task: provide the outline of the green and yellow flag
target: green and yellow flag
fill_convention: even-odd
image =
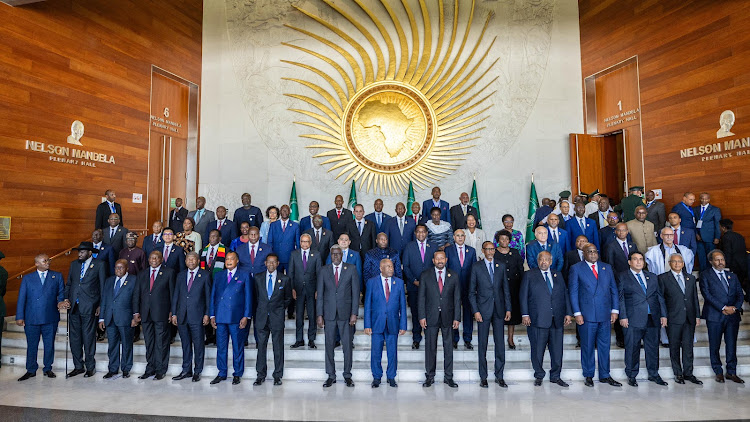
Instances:
[[[356,185],[354,180],[353,179],[350,192],[348,204],[348,208],[353,211],[354,208],[357,203]]]
[[[290,219],[293,221],[299,221],[299,214],[297,197],[296,190],[296,180],[294,180],[292,185],[289,203],[290,211]]]
[[[479,205],[478,200],[476,181],[477,180],[474,180],[470,198],[469,205],[473,206],[476,209],[477,213],[477,219],[478,227],[481,228],[481,217]]]
[[[409,186],[407,201],[406,208],[406,215],[408,216],[412,216],[412,205],[415,201],[415,197],[413,185],[412,181],[410,181]]]
[[[538,199],[532,175],[532,179],[531,184],[529,200],[529,209],[527,217],[528,218],[526,228],[525,242],[527,243],[534,238],[534,219],[535,213],[539,206]]]

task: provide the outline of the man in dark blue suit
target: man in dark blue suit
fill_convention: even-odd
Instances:
[[[227,359],[229,338],[231,335],[233,350],[233,385],[239,384],[244,371],[244,341],[247,337],[247,328],[253,313],[252,305],[253,301],[253,278],[248,272],[237,269],[239,260],[236,252],[228,252],[225,261],[225,269],[214,276],[214,280],[209,311],[211,323],[217,334],[217,364],[218,374],[211,382],[212,386],[226,379],[228,370]]]
[[[361,279],[363,272],[363,268],[361,259],[360,254],[349,248],[351,242],[348,233],[342,233],[337,241],[337,245],[341,248],[342,252],[342,262],[354,265],[359,276]],[[326,265],[331,264],[331,259],[330,254],[326,260]]]
[[[572,322],[572,312],[569,295],[562,274],[558,271],[551,269],[552,257],[548,251],[542,251],[537,257],[537,268],[530,270],[524,274],[519,293],[522,322],[527,328],[528,335],[531,348],[531,357],[535,380],[535,386],[540,386],[545,376],[543,365],[545,349],[549,350],[551,367],[550,372],[550,381],[563,387],[569,387],[560,377],[563,352],[563,328]]]
[[[248,222],[250,226],[259,228],[263,222],[263,216],[261,210],[257,207],[252,205],[251,196],[249,193],[243,193],[241,197],[242,206],[235,210],[233,220],[236,226],[236,233],[240,233],[240,225],[244,222]]]
[[[104,262],[107,275],[114,274],[114,266],[117,259],[114,252],[114,248],[110,245],[105,244],[103,241],[102,229],[95,229],[92,233],[92,242],[95,250],[91,252],[94,259]]]
[[[422,339],[422,331],[419,323],[418,312],[418,295],[419,281],[422,273],[433,266],[432,259],[437,247],[426,242],[427,232],[427,228],[423,225],[418,225],[415,230],[415,241],[408,243],[404,250],[402,259],[407,293],[407,302],[412,314],[412,330],[413,340],[412,349],[419,349],[420,343]]]
[[[717,207],[710,204],[710,195],[706,192],[700,193],[700,205],[694,208],[694,213],[696,220],[696,235],[698,249],[696,253],[699,259],[700,269],[705,271],[710,265],[707,256],[710,252],[718,247],[721,234],[719,221],[722,219],[721,210]]]
[[[364,333],[372,336],[371,359],[371,369],[373,376],[372,387],[377,388],[380,384],[383,373],[382,364],[382,353],[384,342],[386,348],[388,364],[386,374],[388,384],[392,387],[398,387],[395,378],[397,371],[397,350],[398,336],[405,334],[407,327],[406,302],[403,280],[394,276],[394,266],[392,261],[388,258],[380,260],[380,275],[368,280],[364,306]]]
[[[212,286],[211,275],[208,270],[199,268],[200,256],[195,252],[189,252],[186,258],[186,270],[181,272],[177,276],[171,304],[171,321],[173,325],[177,326],[181,341],[183,357],[181,374],[172,378],[177,381],[191,377],[193,382],[199,381],[204,366],[205,338],[205,327],[209,322],[209,312]]]
[[[585,217],[585,206],[582,202],[575,205],[575,216],[566,223],[566,228],[569,234],[570,250],[576,249],[574,243],[576,238],[580,235],[586,236],[590,243],[592,243],[598,251],[600,247],[598,232],[599,231],[597,223],[592,220]]]
[[[538,264],[537,258],[538,254],[544,251],[550,252],[552,259],[552,268],[556,271],[561,271],[564,263],[563,256],[560,246],[555,242],[548,239],[549,233],[547,228],[543,226],[539,226],[534,231],[535,239],[529,242],[526,247],[526,257],[529,268],[532,269],[536,268]]]
[[[255,324],[258,332],[256,367],[257,377],[253,385],[257,386],[263,383],[267,374],[267,344],[270,336],[272,341],[274,361],[274,369],[273,373],[274,385],[282,385],[282,381],[284,365],[284,331],[285,325],[284,312],[292,300],[293,285],[290,277],[277,272],[278,258],[275,254],[269,254],[266,258],[266,272],[256,274],[253,279],[254,294],[257,303]],[[310,317],[311,325],[314,318]],[[319,266],[319,257],[317,262]]]
[[[430,214],[432,208],[436,207],[440,209],[441,213],[441,220],[445,221],[450,223],[449,211],[450,207],[448,202],[440,199],[441,193],[440,188],[436,186],[431,190],[432,198],[427,200],[423,201],[422,208],[422,216],[424,217],[425,221],[429,221],[431,217]]]
[[[221,235],[221,242],[228,247],[235,238],[238,237],[237,226],[232,220],[227,219],[227,210],[223,205],[216,208],[215,216],[216,220],[211,222],[207,225],[205,233],[201,234],[204,245],[209,238],[211,230],[219,230]]]
[[[708,256],[711,267],[702,272],[700,278],[700,288],[704,301],[702,316],[706,321],[709,339],[709,345],[711,365],[716,375],[716,382],[724,383],[724,377],[720,353],[721,340],[724,336],[726,360],[726,379],[742,384],[743,380],[737,376],[736,369],[737,364],[736,347],[744,296],[738,277],[726,269],[724,253],[719,250],[713,250]]]
[[[248,272],[252,275],[266,271],[265,260],[268,254],[272,252],[271,246],[267,244],[259,242],[260,236],[259,228],[251,227],[248,234],[249,242],[240,244],[237,249],[237,254],[239,258],[239,270]]]
[[[682,220],[678,213],[673,212],[668,215],[668,223],[666,227],[672,228],[674,232],[674,244],[682,246],[685,246],[692,251],[694,256],[697,254],[698,244],[695,230],[687,228],[681,223]],[[661,229],[659,229],[657,240],[659,244],[663,243],[663,239],[661,237]]]
[[[410,219],[415,223],[415,226],[427,224],[425,223],[431,218],[423,216],[420,212],[421,207],[419,202],[414,201],[411,206],[411,214],[406,217]]]
[[[682,221],[682,226],[689,229],[694,230],[696,227],[695,221],[696,219],[695,213],[693,209],[693,205],[695,202],[695,195],[691,192],[686,192],[683,196],[682,201],[678,203],[672,207],[671,212],[677,213],[680,217]]]
[[[632,252],[640,252],[633,241],[629,239],[629,230],[626,223],[617,223],[615,231],[615,240],[604,244],[602,260],[611,266],[616,275],[625,271],[630,267],[629,262],[629,257]],[[613,325],[616,337],[616,345],[621,348],[626,348],[623,326],[617,322]],[[616,277],[619,289],[620,279]]]
[[[659,288],[657,275],[643,270],[645,263],[644,255],[636,250],[632,250],[629,255],[629,268],[617,274],[619,294],[619,324],[624,328],[625,344],[625,370],[629,385],[636,387],[638,385],[636,379],[639,371],[641,342],[643,341],[646,365],[648,373],[648,380],[665,387],[667,383],[659,376],[659,329],[667,326],[666,309],[662,293]]]
[[[175,274],[179,273],[185,269],[185,253],[183,248],[173,243],[175,236],[174,231],[170,228],[165,228],[162,232],[163,244],[160,251],[163,258],[163,265],[173,270]]]
[[[317,216],[320,216],[322,220],[322,227],[330,231],[331,229],[331,224],[329,218],[325,216],[319,214],[319,203],[316,201],[311,201],[309,205],[309,211],[310,215],[302,218],[299,223],[300,225],[300,231],[304,232],[314,227],[313,218]]]
[[[607,216],[607,221],[608,225],[604,227],[599,229],[599,236],[600,246],[603,252],[605,250],[608,243],[616,238],[615,230],[617,225],[620,221],[619,215],[614,211],[610,211]],[[627,240],[631,241],[633,240],[628,232]]]
[[[495,249],[492,242],[487,241],[482,244],[484,259],[473,263],[471,269],[469,292],[469,300],[473,315],[478,325],[478,347],[480,387],[488,388],[487,378],[488,372],[486,356],[489,340],[490,326],[493,330],[494,350],[494,369],[495,381],[500,387],[507,388],[503,376],[505,361],[505,352],[503,334],[504,321],[509,321],[511,317],[511,301],[507,273],[504,263],[494,260]]]
[[[473,314],[469,299],[469,287],[472,264],[476,262],[476,252],[473,247],[465,245],[465,233],[463,229],[459,229],[454,232],[454,245],[446,247],[445,251],[447,259],[447,268],[455,272],[459,277],[462,301],[463,335],[464,344],[467,350],[473,350],[472,340],[473,338]],[[457,350],[458,342],[460,338],[458,329],[453,329],[453,347]]]
[[[413,219],[405,216],[406,208],[404,204],[400,202],[397,203],[395,208],[396,216],[388,220],[388,222],[385,227],[385,234],[388,236],[390,247],[398,251],[401,256],[403,256],[403,252],[406,245],[410,242],[414,240],[414,231],[416,224]]]
[[[163,243],[162,236],[163,226],[161,221],[155,221],[152,225],[152,234],[148,236],[144,237],[142,247],[146,256],[150,255],[151,251],[155,250],[159,250],[163,249]]]
[[[280,219],[272,223],[269,229],[268,242],[271,246],[273,252],[277,254],[279,258],[279,271],[285,272],[289,262],[290,256],[292,251],[300,248],[299,240],[301,233],[299,224],[293,221],[289,217],[290,213],[290,209],[288,205],[283,205],[280,209]]]
[[[570,243],[568,231],[559,226],[560,218],[557,214],[551,213],[547,218],[547,222],[546,226],[548,231],[548,239],[550,239],[560,247],[562,258],[570,249]]]
[[[619,313],[618,307],[619,297],[614,274],[609,265],[599,261],[599,254],[595,245],[589,244],[584,247],[584,261],[577,263],[570,268],[569,281],[569,291],[572,309],[577,324],[580,328],[581,346],[581,362],[586,386],[593,387],[593,378],[595,370],[595,363],[594,354],[596,348],[600,382],[620,387],[620,383],[610,377],[610,360],[609,356],[611,324],[615,322]]]
[[[387,224],[392,217],[389,215],[382,212],[384,205],[382,199],[377,198],[374,203],[374,212],[366,215],[364,219],[372,222],[375,226],[375,234],[384,233],[386,228]]]
[[[96,324],[97,319],[95,315],[99,313],[100,297],[100,290],[106,278],[106,272],[105,265],[102,261],[94,260],[92,254],[94,248],[92,242],[81,242],[79,246],[72,249],[78,251],[78,259],[71,263],[65,288],[65,308],[72,310],[68,315],[70,322],[70,345],[75,369],[66,375],[70,377],[85,373],[84,377],[92,377],[95,372]]]
[[[40,254],[35,257],[36,271],[24,276],[22,280],[17,301],[16,324],[24,328],[27,343],[26,372],[18,381],[23,381],[35,376],[38,368],[37,358],[40,335],[44,343],[43,371],[44,375],[51,378],[57,377],[52,370],[54,358],[54,342],[60,317],[59,308],[64,306],[64,292],[65,286],[62,274],[49,270],[50,260],[47,254]]]
[[[136,275],[128,273],[128,261],[123,258],[115,262],[114,275],[108,278],[102,287],[102,293],[101,308],[99,316],[99,329],[107,331],[108,343],[108,354],[109,362],[108,371],[104,378],[109,379],[116,375],[122,368],[123,378],[128,378],[133,364],[133,328],[134,324],[133,317],[132,297],[137,287]]]

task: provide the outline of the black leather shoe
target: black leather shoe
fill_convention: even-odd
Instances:
[[[541,386],[543,381],[543,379],[539,378],[535,378],[534,385],[535,386]]]
[[[395,380],[396,379],[387,379],[387,381],[390,387],[397,387],[398,385]]]
[[[720,383],[724,383],[725,382],[725,378],[723,374],[717,374],[715,377],[716,382]]]
[[[341,342],[339,341],[335,343],[334,348],[342,347],[341,346]]]
[[[676,376],[675,378],[675,382],[678,384],[685,384],[685,381],[683,376]]]
[[[698,385],[702,385],[703,383],[702,381],[697,378],[693,375],[689,376],[685,376],[684,379]]]
[[[193,374],[190,372],[184,372],[178,375],[179,376],[172,377],[172,380],[178,381],[183,379],[192,377]]]
[[[122,375],[122,379],[123,378],[125,379],[130,377],[129,371],[123,371]]]
[[[458,384],[456,384],[454,380],[450,379],[446,379],[445,381],[444,379],[444,384],[448,385],[451,388],[458,388]]]
[[[106,372],[108,373],[103,376],[103,379],[109,379],[117,375],[117,372]]]
[[[588,387],[593,387],[594,385],[592,377],[585,377],[584,385]]]
[[[624,341],[620,340],[621,341],[616,341],[617,348],[618,347],[624,349],[625,347]]]
[[[414,350],[418,350],[420,347],[420,343],[415,341],[412,344],[412,349]]]
[[[97,341],[104,341],[105,337],[104,334],[101,334],[97,335]]]
[[[289,347],[292,349],[296,349],[300,347],[304,346],[304,342],[302,341],[298,341],[296,342]]]
[[[150,378],[150,377],[155,375],[155,374],[151,372],[147,372],[138,377],[138,379],[146,379]]]
[[[161,380],[165,378],[165,374],[156,374],[153,379],[154,380],[156,381]]]
[[[209,383],[212,385],[220,383],[222,381],[226,380],[226,377],[218,376],[217,376]]]
[[[580,340],[578,340],[576,344],[575,348],[580,349],[581,345],[580,344]]]
[[[66,376],[66,378],[68,378],[76,376],[80,374],[84,374],[86,371],[83,369],[74,369],[73,371],[69,372]]]
[[[36,373],[32,373],[28,372],[18,379],[19,383],[20,381],[24,381],[31,378],[36,376]]]
[[[374,379],[371,384],[371,387],[374,388],[378,388],[381,382],[381,380],[379,379]]]
[[[192,378],[192,382],[199,382],[201,378],[200,374],[194,374]]]
[[[564,388],[570,387],[568,386],[570,385],[561,379],[556,379],[558,380],[551,381],[551,383],[556,384]]]
[[[349,387],[354,387],[354,383],[352,379],[350,378],[346,378],[345,381],[346,386]]]
[[[657,384],[658,385],[662,386],[666,386],[669,384],[668,383],[664,381],[661,377],[657,375],[658,376],[652,377],[648,377],[648,380]]]
[[[602,379],[598,380],[602,383],[606,383],[612,386],[619,387],[623,386],[622,385],[621,383],[617,381],[610,377]]]
[[[309,341],[308,344],[308,348],[311,349],[317,349],[317,347],[314,341]]]
[[[56,374],[52,371],[51,370],[49,371],[43,372],[43,374],[45,377],[52,378],[56,378]]]
[[[660,343],[660,347],[665,348],[669,348],[669,344],[667,343]]]
[[[264,378],[257,378],[253,383],[254,386],[258,386],[262,385],[265,380]]]
[[[488,383],[486,379],[482,379],[479,384],[480,387],[483,388],[488,388]]]
[[[635,387],[639,386],[638,385],[636,378],[631,378],[629,377],[627,381],[628,385]]]
[[[88,378],[94,376],[95,372],[96,372],[95,369],[93,369],[89,371],[85,371],[84,378]]]
[[[503,388],[508,388],[508,386],[505,382],[504,379],[498,378],[497,379],[496,377],[495,382],[499,386]]]
[[[238,376],[233,376],[232,385],[236,385],[240,384],[241,380],[242,379]]]
[[[465,348],[468,350],[473,350],[474,348],[471,342],[465,342]]]
[[[326,388],[331,387],[335,382],[336,384],[336,380],[331,378],[329,378],[324,382],[323,387]]]
[[[455,349],[453,350],[458,349],[458,342],[455,342],[454,340],[453,345],[453,349]]]
[[[432,378],[427,378],[424,383],[423,381],[422,387],[430,387],[433,385],[434,381],[434,379]]]
[[[282,382],[281,378],[275,378],[273,384],[274,386],[278,386],[282,385]]]
[[[726,377],[726,379],[730,380],[736,383],[743,384],[744,384],[744,380],[743,380],[735,374],[727,374]]]

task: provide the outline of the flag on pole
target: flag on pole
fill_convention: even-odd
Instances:
[[[357,203],[356,185],[354,180],[353,179],[350,192],[348,204],[348,208],[353,211],[354,208]]]
[[[296,190],[296,179],[295,179],[292,186],[291,191],[289,203],[290,211],[290,216],[289,218],[293,221],[299,221],[299,214],[297,197]]]
[[[481,228],[481,217],[479,205],[478,200],[477,188],[476,184],[476,180],[474,180],[473,183],[471,194],[470,198],[469,205],[474,207],[476,209],[477,215],[477,223],[479,228]]]
[[[536,191],[533,179],[533,173],[532,175],[529,200],[529,209],[527,217],[528,218],[526,227],[526,231],[525,242],[527,243],[534,238],[534,217],[537,209],[539,205]]]
[[[409,186],[407,201],[406,208],[406,214],[407,216],[411,216],[413,215],[412,210],[412,205],[415,201],[415,197],[413,185],[412,181],[410,181]]]

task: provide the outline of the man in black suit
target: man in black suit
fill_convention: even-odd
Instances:
[[[206,229],[204,233],[200,233],[204,244],[209,237],[212,230],[219,230],[222,243],[228,247],[235,238],[238,237],[236,224],[227,218],[227,209],[223,206],[216,207],[215,220],[210,222],[206,225]]]
[[[353,219],[352,212],[344,207],[343,209],[344,200],[341,195],[337,195],[334,200],[335,208],[328,211],[327,216],[330,222],[333,233],[333,241],[336,242],[342,233],[348,233],[349,225]]]
[[[418,291],[418,314],[420,326],[425,332],[425,359],[426,379],[422,387],[429,387],[433,384],[436,368],[438,331],[442,335],[444,359],[444,383],[453,388],[459,388],[453,379],[453,330],[458,328],[461,320],[461,288],[458,275],[454,272],[446,268],[447,259],[444,251],[435,251],[433,255],[433,268],[425,270],[420,277],[420,283]],[[506,271],[502,271],[503,276]]]
[[[584,260],[583,253],[583,248],[588,242],[589,244],[587,237],[583,235],[579,235],[575,240],[575,244],[576,248],[574,250],[566,252],[564,258],[564,262],[562,271],[561,271],[567,285],[570,268],[573,265]]]
[[[162,255],[163,264],[174,271],[175,275],[185,269],[185,253],[182,247],[178,246],[173,242],[175,238],[175,232],[170,228],[165,228],[162,232],[162,236],[163,242],[159,251]]]
[[[747,278],[748,274],[748,264],[746,243],[742,235],[733,231],[733,221],[730,219],[723,219],[719,221],[721,234],[719,246],[725,256],[725,261],[726,267],[732,271],[739,279],[741,284],[745,290],[745,295],[747,298],[750,291]]]
[[[360,203],[354,206],[354,212],[355,219],[350,221],[348,232],[351,242],[350,248],[355,251],[359,252],[362,262],[364,262],[366,253],[375,246],[376,234],[375,224],[364,219],[365,212],[363,207]]]
[[[136,323],[142,323],[146,350],[147,367],[145,373],[138,378],[145,379],[155,375],[154,381],[163,379],[168,368],[169,358],[170,336],[169,319],[171,308],[171,300],[174,294],[175,280],[175,271],[163,264],[163,257],[160,251],[154,249],[149,256],[149,268],[141,272],[138,276],[138,286],[133,295],[133,318]]]
[[[353,387],[355,382],[351,379],[352,357],[352,327],[356,324],[359,308],[360,284],[358,273],[354,265],[342,263],[343,253],[339,245],[334,245],[330,250],[331,264],[322,267],[318,275],[317,286],[317,323],[319,328],[325,328],[325,365],[328,378],[322,387],[329,387],[336,382],[336,377],[334,357],[334,350],[336,342],[336,332],[340,333],[340,342],[343,347],[344,361],[344,369],[343,373],[347,387]]]
[[[258,333],[258,339],[256,365],[257,377],[253,385],[259,386],[264,382],[267,372],[267,351],[268,337],[272,336],[272,343],[274,359],[274,369],[273,373],[274,385],[282,385],[284,362],[284,344],[285,310],[292,298],[292,285],[289,277],[276,271],[279,264],[277,254],[271,253],[265,258],[266,271],[254,275],[254,286],[257,299],[255,322]],[[312,316],[309,323],[313,324]]]
[[[603,246],[604,251],[602,259],[605,263],[611,265],[615,274],[619,274],[625,271],[630,267],[629,262],[629,257],[632,252],[639,252],[636,245],[632,241],[628,239],[629,233],[629,229],[625,223],[617,223],[615,230],[616,239]],[[614,329],[616,337],[616,343],[618,347],[625,348],[625,338],[622,325],[616,322],[614,325]],[[616,277],[616,281],[619,283],[620,279]]]
[[[163,247],[163,243],[162,236],[163,226],[161,221],[155,221],[152,225],[152,234],[143,238],[142,248],[146,255],[146,256],[150,256],[151,251],[156,250],[161,250]]]
[[[183,207],[183,202],[182,198],[176,198],[175,203],[175,208],[170,211],[169,216],[169,223],[168,227],[172,229],[174,233],[178,233],[183,231],[183,223],[184,219],[188,217],[188,210]]]
[[[332,231],[324,228],[322,216],[316,214],[312,219],[313,227],[305,231],[303,234],[308,234],[312,240],[311,248],[319,253],[321,263],[325,263],[331,246],[336,242]]]
[[[659,231],[665,227],[666,221],[666,214],[664,202],[656,201],[653,189],[646,194],[646,201],[647,215],[646,219],[654,224],[655,231]]]
[[[639,371],[641,342],[643,341],[648,376],[648,380],[663,386],[668,385],[659,375],[659,329],[667,326],[666,309],[663,296],[659,288],[657,275],[643,270],[645,263],[644,255],[636,250],[629,253],[629,268],[617,273],[619,296],[619,324],[625,329],[625,371],[628,378],[628,384],[635,387],[638,385],[636,379]]]
[[[63,307],[70,310],[68,316],[70,320],[70,345],[75,369],[66,375],[70,377],[85,373],[84,377],[92,377],[95,371],[96,325],[100,302],[100,290],[106,278],[105,262],[93,259],[92,252],[94,250],[92,242],[81,242],[79,246],[72,249],[78,251],[78,259],[71,263],[65,290],[65,299]]]
[[[247,222],[250,227],[255,227],[260,228],[263,222],[263,215],[260,209],[252,204],[252,196],[248,193],[243,193],[241,197],[242,206],[235,210],[233,218],[236,228],[236,233],[239,235],[242,222]]]
[[[110,214],[115,213],[120,217],[120,222],[123,222],[121,206],[119,203],[115,202],[116,198],[115,190],[107,189],[105,193],[106,200],[98,205],[96,211],[95,224],[95,228],[104,229],[109,228],[108,219]]]
[[[452,230],[462,229],[466,229],[466,219],[468,215],[472,215],[476,218],[479,227],[480,224],[476,208],[470,205],[469,204],[469,196],[466,192],[462,192],[459,197],[460,203],[450,208],[450,222]]]
[[[683,385],[686,379],[695,384],[703,383],[693,375],[693,342],[695,329],[700,323],[700,309],[695,278],[690,274],[683,273],[684,263],[681,254],[672,254],[669,259],[670,270],[658,276],[659,286],[663,294],[667,317],[667,334],[669,342],[670,359],[676,382]]]
[[[561,273],[550,268],[552,261],[552,255],[547,251],[543,251],[537,257],[538,267],[525,272],[520,289],[520,304],[523,324],[528,327],[527,331],[531,348],[531,357],[535,380],[535,386],[541,386],[545,375],[543,364],[545,349],[549,349],[551,366],[550,373],[550,381],[562,387],[569,387],[567,383],[560,378],[563,352],[563,328],[572,322],[572,312],[569,295]]]
[[[115,254],[113,248],[103,242],[103,233],[102,229],[95,229],[92,233],[92,243],[94,248],[92,255],[94,259],[104,262],[106,274],[108,276],[113,274],[115,262],[118,258]]]
[[[99,320],[99,328],[107,331],[109,364],[108,371],[104,378],[109,379],[116,375],[122,369],[122,378],[128,378],[133,364],[133,323],[132,298],[137,282],[136,275],[128,272],[129,265],[127,260],[121,259],[115,262],[114,276],[109,277],[102,286],[101,301],[101,310]]]
[[[205,338],[205,327],[209,322],[209,311],[212,285],[211,276],[208,270],[199,268],[200,256],[195,252],[189,252],[186,258],[186,270],[181,272],[177,275],[171,303],[171,323],[177,327],[180,336],[183,356],[181,373],[171,379],[179,381],[191,377],[193,382],[199,381],[204,366]]]
[[[610,210],[610,203],[609,198],[605,197],[601,197],[598,202],[598,210],[588,215],[588,218],[592,220],[597,223],[597,230],[604,228],[608,225],[607,217]]]
[[[126,242],[126,236],[129,231],[128,229],[121,226],[119,216],[115,213],[111,213],[108,219],[108,228],[102,229],[103,235],[103,244],[110,245],[114,252],[115,258],[119,257],[120,251],[127,247]]]
[[[416,201],[412,203],[411,208],[412,214],[406,218],[411,218],[415,223],[415,227],[419,225],[424,225],[429,219],[421,214],[420,211],[421,207],[419,203]]]
[[[495,360],[494,367],[495,381],[499,386],[507,388],[503,375],[505,360],[505,353],[503,332],[504,326],[503,321],[509,321],[511,317],[511,305],[510,292],[505,264],[494,260],[495,249],[492,242],[486,241],[482,245],[483,260],[472,263],[468,291],[468,301],[474,318],[478,325],[479,363],[480,387],[488,388],[487,378],[488,372],[486,356],[488,345],[490,327],[492,327],[495,353]]]
[[[305,232],[300,238],[300,249],[292,251],[287,271],[290,281],[290,294],[296,301],[296,342],[290,347],[294,349],[304,346],[304,322],[305,310],[307,310],[308,322],[308,346],[311,350],[316,348],[315,342],[317,329],[315,324],[316,306],[315,300],[318,274],[322,265],[320,252],[311,248],[312,240],[311,236]],[[320,215],[313,218],[320,219]]]

